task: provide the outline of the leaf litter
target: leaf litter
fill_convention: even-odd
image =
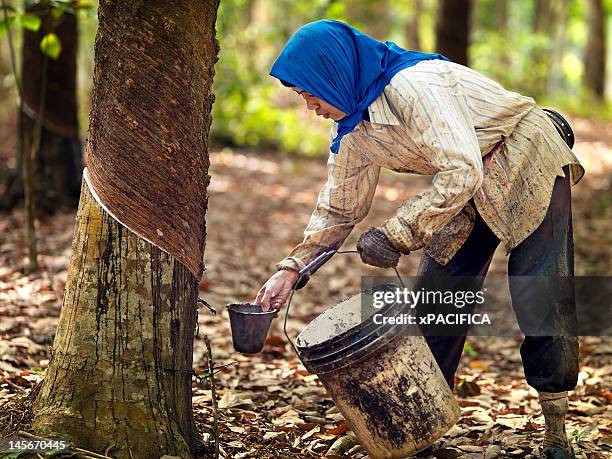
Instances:
[[[246,356],[233,352],[227,314],[221,306],[231,302],[252,300],[262,283],[274,271],[274,266],[300,239],[326,174],[324,162],[225,150],[211,154],[210,202],[207,220],[206,272],[200,283],[200,295],[220,312],[215,316],[201,306],[198,322],[200,335],[210,337],[217,368],[228,365],[216,374],[222,458],[257,458],[368,457],[317,378],[303,368],[282,333],[282,320],[275,320],[262,353]],[[45,221],[37,221],[42,272],[34,275],[22,274],[27,249],[22,230],[24,218],[22,211],[14,211],[0,222],[0,411],[13,414],[0,417],[0,429],[4,434],[29,427],[28,409],[19,404],[43,378],[61,306],[70,251],[74,213],[62,211]],[[464,412],[458,424],[419,458],[475,458],[522,457],[537,453],[542,437],[543,420],[535,392],[525,382],[520,363],[519,339],[472,337],[457,374],[456,394]],[[567,428],[579,458],[611,458],[612,428],[612,339],[605,337],[581,337],[581,369],[578,387],[571,394]],[[305,324],[332,305],[360,290],[360,275],[380,272],[362,265],[356,256],[335,257],[295,296],[287,328],[294,339]],[[425,188],[429,178],[383,174],[370,216],[355,229],[345,246],[353,247],[360,232],[392,216],[399,199],[404,199]],[[205,381],[194,381],[193,401],[196,422],[204,443],[210,444],[214,441],[211,391]],[[604,174],[586,177],[582,193],[576,193],[574,211],[578,229],[590,230],[578,216],[594,192],[603,188],[611,175],[605,163]],[[203,339],[195,339],[194,368],[198,374],[207,370]],[[577,252],[577,272],[590,271],[588,250],[602,249],[583,245]],[[408,275],[416,273],[418,254],[403,258],[398,269]],[[505,256],[498,252],[493,259],[492,272],[504,272]]]

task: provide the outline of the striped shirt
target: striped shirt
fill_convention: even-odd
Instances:
[[[307,226],[304,239],[277,267],[302,268],[322,252],[341,245],[354,227],[368,214],[378,180],[381,167],[404,173],[433,175],[431,186],[421,193],[401,203],[395,216],[384,223],[381,228],[393,245],[405,253],[422,248],[439,263],[446,264],[464,243],[474,224],[475,208],[509,252],[537,228],[546,214],[556,176],[565,177],[562,167],[569,164],[572,186],[584,176],[584,170],[546,115],[531,98],[506,90],[502,86],[465,66],[440,60],[429,60],[396,73],[381,95],[368,107],[370,121],[363,121],[343,139],[338,154],[330,154],[328,161],[328,178],[319,195],[316,207]],[[333,123],[332,138],[336,135],[337,124]]]

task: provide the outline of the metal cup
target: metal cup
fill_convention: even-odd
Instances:
[[[261,306],[256,304],[244,303],[234,303],[226,306],[229,313],[233,344],[236,351],[247,354],[260,353],[263,347],[273,318],[278,310],[262,311]]]

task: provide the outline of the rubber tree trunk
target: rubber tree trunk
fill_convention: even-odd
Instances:
[[[470,39],[470,26],[472,6],[472,0],[440,0],[437,20],[436,25],[436,51],[444,55],[455,62],[464,65],[468,65],[468,50]]]
[[[85,449],[101,452],[110,447],[109,455],[120,458],[154,458],[167,454],[189,459],[198,446],[191,405],[192,355],[197,309],[198,269],[190,269],[175,256],[147,241],[153,238],[136,224],[133,231],[112,216],[119,213],[111,195],[98,193],[87,172],[90,166],[96,166],[99,181],[126,171],[137,177],[136,184],[143,188],[154,185],[141,176],[145,164],[171,172],[187,161],[201,178],[179,173],[168,175],[175,200],[179,201],[188,182],[204,182],[201,194],[194,197],[203,207],[193,218],[193,226],[201,235],[200,260],[205,237],[206,186],[208,182],[208,135],[211,119],[213,67],[219,50],[215,37],[215,24],[218,0],[104,0],[99,4],[99,26],[96,42],[93,97],[87,148],[89,165],[84,174],[64,300],[49,366],[34,406],[33,430],[39,435],[66,437]],[[137,90],[141,96],[134,98],[131,91]],[[133,200],[141,199],[133,191]]]
[[[79,195],[82,165],[78,125],[77,94],[77,64],[78,32],[76,15],[65,13],[58,18],[53,18],[48,4],[37,4],[32,6],[27,6],[26,11],[39,17],[42,22],[37,33],[24,29],[22,55],[23,112],[19,114],[23,131],[21,139],[25,148],[33,148],[33,172],[34,198],[38,212],[52,213],[60,206],[76,207]],[[18,168],[10,175],[6,190],[0,201],[0,207],[11,210],[23,197],[22,158],[18,158]],[[46,58],[40,50],[40,41],[47,33],[55,33],[61,41],[62,51],[57,60]],[[36,120],[42,114],[42,128],[38,136]]]
[[[115,220],[99,206],[84,181],[76,223],[71,262],[63,307],[53,347],[53,356],[35,407],[34,430],[41,434],[66,436],[85,448],[101,452],[113,444],[112,454],[121,457],[159,457],[164,454],[189,456],[189,444],[195,445],[195,432],[191,407],[191,378],[193,335],[195,325],[197,288],[194,276],[172,257],[137,236]]]
[[[606,41],[605,24],[607,16],[605,12],[602,0],[588,0],[588,38],[585,50],[585,65],[584,84],[587,89],[598,98],[603,99],[605,95],[606,63]]]

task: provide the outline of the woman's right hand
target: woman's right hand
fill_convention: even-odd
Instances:
[[[280,310],[281,308],[287,300],[293,286],[297,280],[299,275],[297,271],[287,270],[279,270],[266,281],[259,291],[254,301],[255,304],[261,304],[263,312],[272,309]]]

